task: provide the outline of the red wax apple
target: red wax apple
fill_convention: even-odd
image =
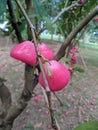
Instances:
[[[53,60],[54,56],[54,54],[52,50],[44,43],[40,43],[42,44],[38,44],[38,49],[40,53],[44,58],[49,60]],[[42,61],[44,64],[44,59]]]
[[[73,6],[73,10],[77,10],[77,6]]]
[[[50,89],[52,92],[61,90],[62,89],[67,86],[68,83],[70,79],[70,72],[69,71],[65,66],[58,62],[54,60],[50,61],[50,63],[46,63],[49,65],[47,67],[45,63],[44,66],[44,68],[46,76]],[[39,78],[39,82],[42,86],[43,87],[45,88],[45,85],[44,80],[42,74],[42,72],[40,72]]]
[[[95,17],[93,20],[93,22],[98,22],[98,17]]]
[[[84,4],[84,0],[80,0],[79,2],[80,4]]]
[[[73,63],[77,63],[78,59],[76,56],[72,56],[71,59],[72,64]]]
[[[36,56],[37,58],[35,48],[33,43],[29,41],[25,41],[21,43],[16,45],[14,48],[13,47],[10,53],[10,56],[21,61],[26,63],[32,66],[36,63]]]
[[[36,63],[37,55],[35,50],[34,43],[33,43],[29,41],[25,41],[21,43],[16,45],[11,51],[10,54],[12,57],[26,63],[32,66]],[[42,56],[42,60],[43,64],[45,59],[50,60],[52,60],[54,58],[54,54],[52,50],[44,43],[40,43],[42,44],[38,44],[38,48],[39,52]]]

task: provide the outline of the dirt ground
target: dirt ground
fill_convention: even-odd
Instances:
[[[83,56],[87,67],[84,73],[77,73],[77,75],[73,77],[68,86],[64,89],[63,90],[56,93],[61,100],[63,104],[63,106],[61,106],[55,96],[52,93],[52,103],[54,111],[54,113],[61,130],[72,130],[80,123],[91,120],[98,120],[98,69],[97,67],[87,63],[86,60],[87,56]],[[40,85],[38,84],[35,89],[36,96],[33,97],[28,104],[27,108],[18,117],[15,121],[13,126],[13,130],[32,130],[32,126],[34,126],[35,130],[48,130],[48,129],[52,130],[51,125],[50,117],[48,109],[45,104],[45,102]],[[4,77],[7,81],[6,84],[7,86],[10,90],[12,94],[12,98],[14,103],[19,96],[20,95],[24,85],[24,63],[21,62],[14,59],[9,56],[11,48],[14,46],[12,43],[5,44],[6,40],[2,39],[0,41],[0,77]],[[61,44],[57,43],[49,43],[51,44],[47,44],[55,51],[57,51]],[[81,50],[81,53],[86,50],[83,50],[85,49]],[[98,60],[94,61],[98,63]],[[40,96],[40,100],[36,100],[39,98]],[[93,52],[94,51],[90,52],[93,53]]]

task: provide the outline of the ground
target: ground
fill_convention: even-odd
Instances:
[[[82,65],[85,71],[84,73],[77,73],[75,77],[74,75],[67,88],[63,89],[63,90],[56,93],[61,100],[64,106],[60,106],[60,105],[56,97],[52,94],[52,104],[54,111],[54,113],[61,130],[72,130],[80,123],[90,120],[98,120],[98,57],[98,53],[96,50],[92,50],[85,48],[80,48],[79,63],[77,64]],[[34,95],[28,104],[28,105],[24,111],[18,117],[15,121],[13,126],[13,130],[32,130],[32,126],[34,126],[35,130],[48,130],[48,129],[52,130],[51,125],[50,117],[48,109],[45,104],[44,95],[43,97],[41,86],[38,84],[34,91],[36,94],[36,96]],[[10,50],[15,45],[9,42],[5,45],[6,40],[2,39],[0,41],[0,77],[4,77],[7,81],[6,84],[7,86],[10,90],[12,94],[13,104],[19,96],[23,88],[24,84],[24,63],[18,61],[10,57]],[[56,52],[60,46],[62,44],[56,43],[48,43],[49,46]],[[9,39],[5,39],[7,40],[9,41]]]

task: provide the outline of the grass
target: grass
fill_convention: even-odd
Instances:
[[[62,37],[59,38],[59,36],[53,35],[53,38],[51,35],[47,34],[43,34],[39,37],[42,39],[47,40],[51,40],[60,42],[64,42],[64,38]]]
[[[85,59],[87,63],[96,67],[98,67],[98,61],[97,63],[98,59],[98,52],[96,48],[91,49],[93,48],[88,49],[90,48],[85,48],[81,47],[80,50],[82,55]]]
[[[98,45],[96,44],[83,43],[80,43],[80,46],[84,48],[93,49],[94,50],[98,50]]]
[[[98,44],[89,42],[89,43],[80,42],[80,47],[83,53],[82,52],[83,57],[86,57],[86,62],[87,62],[92,65],[98,67],[98,61],[97,63],[98,57],[98,50],[97,52],[98,48]],[[64,38],[62,36],[60,40],[58,37],[59,36],[53,35],[53,39],[51,39],[51,35],[47,34],[42,34],[41,37],[41,39],[48,40],[50,40],[51,42],[51,40],[60,42],[64,42]]]
[[[53,39],[52,36],[49,34],[43,34],[39,37],[43,40],[44,38],[44,40],[48,40],[52,41],[50,40],[59,42],[63,43],[64,42],[64,38],[63,37],[59,38],[59,36],[53,35]],[[85,42],[80,42],[80,46],[84,48],[87,48],[97,50],[98,48],[98,44],[94,43],[96,42],[83,43]]]

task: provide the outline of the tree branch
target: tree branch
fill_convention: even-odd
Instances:
[[[25,108],[27,106],[27,102],[31,99],[32,95],[32,93],[34,89],[38,82],[38,76],[36,74],[32,74],[32,67],[26,64],[25,71],[25,83],[24,88],[20,97],[15,103],[16,104],[12,104],[11,99],[11,93],[10,93],[8,88],[3,84],[5,83],[0,82],[0,96],[3,106],[3,111],[4,111],[2,115],[0,115],[0,130],[11,130],[13,123],[13,122],[17,117],[17,116],[21,114],[21,113]],[[12,1],[8,0],[7,3],[9,6],[10,15],[11,15],[13,19],[12,21],[12,25],[16,23],[16,20],[13,18],[15,18],[11,3],[11,2]],[[18,26],[17,25],[13,26],[13,27],[17,33],[16,34],[18,38],[18,39],[20,42],[23,41],[22,37],[20,38],[18,34]],[[12,15],[11,13],[12,11]],[[29,68],[31,69],[28,69]]]
[[[31,86],[33,87],[29,87],[29,89],[25,88],[24,88],[22,93],[20,97],[16,102],[15,104],[11,104],[11,101],[9,100],[10,98],[9,99],[9,94],[8,89],[4,86],[5,85],[0,83],[0,94],[2,101],[7,108],[5,108],[7,112],[6,113],[1,120],[2,121],[0,125],[0,128],[3,128],[4,126],[4,130],[11,130],[13,123],[13,122],[17,117],[17,116],[21,114],[26,107],[28,102],[31,98],[32,97],[32,93],[34,89],[38,82],[38,76],[36,75],[34,75],[31,82],[27,82],[33,85]],[[30,72],[28,72],[27,71],[27,75],[29,79],[30,74],[28,74]],[[7,90],[3,92],[2,90],[4,90],[2,89]],[[7,102],[8,101],[8,105],[6,104]],[[30,84],[26,84],[27,86]],[[10,102],[10,105],[9,103]]]
[[[23,41],[23,39],[19,29],[16,18],[14,14],[13,7],[11,1],[12,0],[7,0],[8,10],[9,8],[9,13],[11,17],[10,19],[13,27],[15,31],[17,37],[20,43],[21,42]]]
[[[43,67],[43,64],[42,64],[40,55],[38,49],[37,42],[34,30],[35,29],[31,26],[33,26],[25,11],[21,5],[19,1],[20,0],[16,0],[17,5],[18,5],[22,12],[22,13],[26,20],[28,24],[31,29],[32,36],[33,38],[36,51],[36,53],[37,55],[40,68],[43,73],[43,76],[46,82],[45,82],[47,89],[47,91],[50,91],[50,89],[49,89],[47,80],[45,74]]]
[[[64,44],[62,44],[60,48],[55,57],[56,60],[60,60],[65,54],[65,51],[67,47],[71,42],[73,38],[77,35],[77,33],[81,31],[83,27],[85,27],[89,22],[92,18],[98,14],[98,6],[97,6],[93,9],[95,10],[93,10],[86,16],[87,17],[83,19],[75,28],[76,29],[73,29],[71,33],[70,33],[66,39]]]
[[[55,119],[52,109],[51,104],[51,100],[50,102],[51,98],[51,95],[50,90],[46,76],[43,65],[42,63],[40,54],[38,50],[38,45],[35,32],[34,31],[34,27],[33,29],[32,24],[25,11],[23,7],[22,7],[20,2],[18,1],[20,0],[16,0],[16,2],[22,13],[26,20],[28,24],[31,29],[32,36],[34,41],[34,44],[37,56],[39,65],[44,79],[46,91],[47,96],[49,104],[49,107],[50,113],[52,116],[51,115],[52,125],[55,130],[59,130],[57,125]]]
[[[9,90],[4,84],[4,83],[0,81],[0,98],[2,102],[3,108],[3,114],[4,116],[7,112],[7,111],[9,108],[11,104],[11,94]]]
[[[57,16],[53,19],[51,23],[52,25],[57,22],[60,17],[66,12],[71,9],[75,6],[80,6],[80,3],[79,5],[77,1],[76,3],[75,3],[68,7],[64,7],[61,11],[61,12],[58,13]],[[38,35],[46,29],[46,26],[45,26],[38,31]]]
[[[13,121],[24,109],[27,105],[27,102],[31,99],[32,95],[32,93],[34,89],[38,82],[38,77],[35,76],[37,75],[34,75],[31,82],[29,83],[32,83],[32,88],[27,89],[27,88],[24,89],[22,93],[20,98],[17,100],[16,104],[11,106],[7,115],[5,119],[7,120],[5,121]]]
[[[53,19],[52,23],[53,25],[56,21],[57,23],[57,21],[60,17],[62,15],[66,12],[71,9],[75,6],[79,6],[80,4],[77,3],[79,2],[76,3],[71,5],[71,6],[63,8],[61,11],[62,12],[58,12],[60,13]]]

